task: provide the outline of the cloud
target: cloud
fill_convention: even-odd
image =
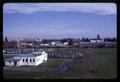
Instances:
[[[19,13],[30,14],[40,12],[47,12],[45,11],[50,12],[77,12],[88,13],[92,13],[102,15],[115,15],[116,13],[116,4],[112,3],[6,3],[5,5],[4,3],[3,9],[3,13]]]

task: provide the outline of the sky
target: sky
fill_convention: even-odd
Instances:
[[[116,4],[112,3],[7,3],[3,5],[3,36],[6,37],[6,35],[8,39],[27,38],[34,38],[49,39],[53,39],[70,38],[68,37],[75,38],[83,38],[81,37],[95,38],[98,33],[101,37],[101,38],[110,37],[116,37],[117,29],[116,22]]]

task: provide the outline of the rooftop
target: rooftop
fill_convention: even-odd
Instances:
[[[19,61],[21,59],[14,59],[12,56],[11,58],[3,59],[6,61]]]
[[[4,54],[4,58],[5,57],[9,56],[13,58],[14,57],[33,57],[38,56],[43,54],[41,53],[46,53],[44,51],[40,51],[38,52],[39,51],[31,53],[25,54]]]

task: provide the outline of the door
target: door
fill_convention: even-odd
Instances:
[[[14,66],[18,65],[17,64],[17,61],[14,61]]]
[[[3,61],[3,66],[5,66],[5,61]]]

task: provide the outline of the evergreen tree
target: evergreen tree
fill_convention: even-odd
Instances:
[[[98,33],[97,35],[97,39],[100,39],[100,35]]]
[[[69,39],[69,45],[72,46],[73,45],[73,41],[70,37]]]
[[[5,42],[8,42],[8,40],[6,36],[5,38]]]

